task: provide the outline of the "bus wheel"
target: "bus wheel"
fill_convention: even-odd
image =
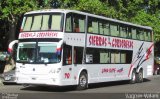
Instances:
[[[142,83],[143,81],[143,70],[140,70],[138,74],[137,75],[137,83]]]
[[[136,81],[136,72],[137,71],[133,70],[130,81],[130,84],[134,84]]]
[[[87,89],[88,85],[88,78],[86,73],[85,72],[81,72],[80,76],[79,77],[79,82],[77,88],[77,90],[82,90]]]

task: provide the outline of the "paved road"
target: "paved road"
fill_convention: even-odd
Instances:
[[[96,99],[100,97],[111,97],[106,99],[115,99],[115,97],[121,99],[146,99],[146,96],[150,96],[147,99],[160,99],[160,75],[156,76],[154,76],[145,80],[143,83],[132,84],[128,84],[128,82],[126,81],[110,82],[97,84],[93,84],[89,86],[89,89],[81,91],[78,91],[74,90],[74,87],[35,87],[37,86],[24,87],[20,85],[8,85],[0,86],[0,92],[3,99],[7,99],[3,97],[12,96],[16,97],[16,94],[18,98],[18,99],[21,99],[22,97],[26,99],[31,97],[32,96],[36,97],[38,99],[44,98],[49,99],[51,96],[52,98],[51,99],[63,99],[61,98],[67,99],[65,98],[74,99],[80,99],[84,97],[88,99],[89,98]],[[57,97],[55,98],[53,98],[53,97]]]

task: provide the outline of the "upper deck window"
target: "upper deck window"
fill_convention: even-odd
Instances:
[[[47,13],[43,14],[35,14],[25,15],[24,20],[23,18],[22,30],[25,31],[39,31],[44,30],[42,31],[46,30],[45,31],[51,30],[58,31],[62,31],[63,29],[63,14],[59,13]]]
[[[88,32],[91,33],[98,34],[99,32],[99,26],[98,19],[97,18],[89,17],[88,20]]]
[[[83,15],[72,13],[68,13],[66,16],[66,23],[65,27],[66,27],[65,31],[71,33],[84,33],[85,31],[85,16]]]

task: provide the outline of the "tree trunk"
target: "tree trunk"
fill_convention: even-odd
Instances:
[[[8,43],[9,43],[14,40],[15,40],[16,30],[16,26],[13,22],[11,25],[10,23],[10,27],[9,30],[10,28],[8,35],[9,38]]]

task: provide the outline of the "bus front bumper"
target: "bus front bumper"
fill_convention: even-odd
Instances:
[[[60,83],[58,78],[48,77],[47,76],[43,77],[28,76],[27,77],[23,76],[19,76],[21,77],[16,77],[16,83],[18,84],[22,84],[37,85],[51,85],[60,86],[63,84]]]

